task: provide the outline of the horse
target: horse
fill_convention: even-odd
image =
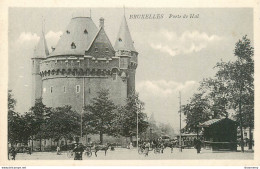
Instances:
[[[105,155],[106,157],[106,153],[110,146],[111,146],[109,143],[106,145],[96,145],[94,146],[95,154],[96,158],[97,156],[97,152],[100,151],[105,151]]]

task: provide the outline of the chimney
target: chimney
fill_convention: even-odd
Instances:
[[[100,23],[99,27],[105,28],[104,27],[104,18],[102,17],[99,19]]]

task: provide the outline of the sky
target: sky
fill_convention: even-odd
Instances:
[[[204,78],[213,77],[216,71],[213,67],[221,60],[226,61],[234,60],[235,57],[233,53],[236,42],[246,34],[253,42],[253,10],[248,8],[158,8],[125,8],[125,14],[135,47],[139,54],[138,59],[138,66],[136,72],[136,89],[140,96],[140,99],[145,102],[145,112],[149,117],[152,113],[156,121],[172,125],[176,131],[179,130],[179,94],[181,91],[181,104],[188,103],[189,98],[196,92],[200,82]],[[31,106],[31,58],[33,54],[33,50],[39,39],[43,27],[49,50],[52,46],[54,47],[69,23],[72,17],[79,16],[90,16],[90,8],[9,8],[8,43],[9,50],[8,55],[9,62],[8,79],[8,89],[11,89],[17,102],[15,110],[21,113],[28,111]],[[98,27],[100,17],[105,18],[105,30],[112,44],[114,45],[124,12],[124,8],[91,8],[91,18]],[[147,15],[155,16],[161,16],[158,18],[148,18],[134,17],[132,16]],[[191,15],[196,16],[196,18],[190,18]],[[185,121],[185,116],[182,116],[182,120]],[[185,126],[184,122],[181,126]]]

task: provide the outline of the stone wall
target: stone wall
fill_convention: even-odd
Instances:
[[[80,113],[82,111],[83,103],[83,94],[84,98],[85,105],[89,104],[91,99],[97,96],[97,92],[103,89],[109,89],[110,95],[115,104],[120,105],[124,105],[127,95],[127,82],[120,77],[118,75],[115,79],[106,77],[64,77],[48,79],[43,80],[43,90],[42,95],[43,99],[43,103],[50,107],[55,107],[67,105],[71,105],[73,109]],[[77,91],[77,84],[79,87],[79,91]],[[85,84],[83,88],[83,83]]]

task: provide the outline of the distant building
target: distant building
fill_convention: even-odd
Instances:
[[[90,100],[95,97],[98,91],[103,88],[109,89],[110,95],[115,104],[122,105],[126,99],[135,89],[135,74],[138,62],[138,52],[135,50],[125,16],[124,15],[120,27],[114,47],[112,45],[105,31],[104,18],[100,18],[100,24],[98,29],[90,17],[73,17],[64,32],[53,51],[49,52],[43,31],[39,41],[35,49],[32,59],[32,76],[33,82],[32,93],[32,105],[34,105],[35,99],[42,97],[44,104],[50,107],[56,107],[66,105],[71,105],[73,109],[80,113],[82,112],[84,106],[90,103]]]

